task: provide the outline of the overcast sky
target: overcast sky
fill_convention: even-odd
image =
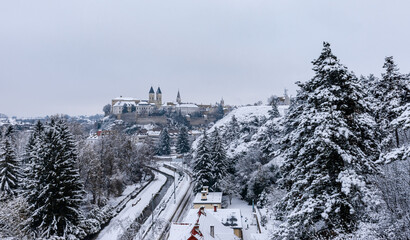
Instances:
[[[297,88],[294,83],[310,79],[313,75],[311,61],[319,56],[323,41],[330,42],[334,53],[347,67],[358,75],[373,73],[380,77],[385,56],[393,55],[402,73],[410,73],[410,1],[354,0],[291,1],[287,0],[177,0],[169,1],[149,0],[145,1],[129,0],[73,0],[25,1],[0,1],[0,112],[10,116],[41,116],[63,113],[73,115],[102,113],[102,107],[115,97],[124,96],[147,99],[150,86],[161,87],[164,101],[174,101],[179,88],[184,102],[213,103],[223,98],[226,104],[245,104],[267,99],[272,94],[281,95],[286,87],[293,96]]]

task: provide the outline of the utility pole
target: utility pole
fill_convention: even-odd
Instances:
[[[174,204],[176,204],[176,194],[175,196],[176,190],[176,185],[175,174],[176,176],[175,172],[177,171],[174,171]]]
[[[151,205],[151,211],[152,219],[152,223],[154,223],[154,213],[153,204],[154,194],[152,194]]]

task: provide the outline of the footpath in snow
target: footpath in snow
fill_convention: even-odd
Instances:
[[[128,202],[122,211],[115,217],[110,221],[109,225],[104,228],[98,235],[96,239],[99,240],[113,240],[118,239],[140,214],[143,210],[150,202],[152,194],[156,194],[166,182],[166,178],[163,174],[155,173],[155,179],[143,190],[136,196],[136,198]]]

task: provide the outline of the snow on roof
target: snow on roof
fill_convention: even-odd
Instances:
[[[113,100],[117,100],[122,101],[120,100],[125,101],[137,101],[138,99],[130,97],[116,97],[118,98],[114,98]]]
[[[269,239],[268,235],[265,233],[261,234],[251,234],[251,240],[264,240]]]
[[[160,135],[160,131],[155,131],[149,130],[147,133],[148,136],[159,136]]]
[[[188,213],[184,223],[172,223],[170,231],[169,240],[187,240],[191,235],[191,231],[194,227],[197,220],[199,225],[199,229],[203,236],[203,239],[232,240],[237,240],[238,238],[234,234],[233,230],[222,224],[212,213],[213,210],[205,210],[205,215],[201,214],[198,221],[198,215],[199,209],[191,209]],[[211,226],[213,226],[215,235],[213,238],[210,233]]]
[[[206,216],[210,215],[217,220],[222,224],[227,227],[234,228],[242,228],[242,222],[241,213],[240,209],[217,209],[216,213],[214,210],[210,209],[205,209]],[[190,223],[196,220],[198,209],[191,209],[187,216],[186,215],[185,222],[186,222]],[[195,213],[197,214],[192,214]]]
[[[217,203],[221,204],[222,202],[222,192],[209,192],[207,195],[207,200],[202,200],[201,197],[201,193],[197,193],[193,202],[195,204],[202,204],[200,203],[207,204],[217,204]]]
[[[242,228],[242,222],[241,213],[240,209],[217,209],[216,213],[212,210],[210,210],[210,213],[221,222],[224,226],[228,226],[232,228]]]
[[[178,104],[177,103],[176,108],[198,108],[198,106],[194,104]]]
[[[136,105],[134,101],[119,101],[115,103],[114,106],[119,106],[128,105],[132,105],[136,106]]]
[[[172,223],[168,240],[186,240],[189,238],[189,234],[194,225],[193,223]]]

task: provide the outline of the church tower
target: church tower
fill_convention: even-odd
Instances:
[[[181,102],[181,98],[179,90],[178,91],[176,101],[178,104],[181,104],[182,100]]]
[[[157,91],[156,92],[156,104],[159,106],[163,105],[162,104],[162,93],[160,88],[158,87]]]
[[[290,105],[290,98],[287,93],[288,91],[289,90],[285,89],[284,94],[284,100],[285,98],[284,103],[286,105]]]
[[[155,93],[152,86],[151,87],[149,93],[149,103],[155,103],[155,95],[154,97]]]

